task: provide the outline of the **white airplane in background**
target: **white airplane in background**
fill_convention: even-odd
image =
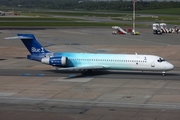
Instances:
[[[166,61],[161,57],[153,55],[148,55],[128,54],[106,54],[84,53],[64,52],[51,52],[47,50],[38,42],[33,34],[18,34],[18,36],[5,38],[6,39],[21,39],[24,44],[30,53],[30,55],[26,55],[28,59],[33,60],[56,67],[57,70],[77,70],[81,71],[82,75],[88,74],[89,73],[93,70],[99,69],[100,70],[125,70],[144,71],[161,71],[164,76],[166,72],[167,71],[171,71],[174,67],[172,64]]]

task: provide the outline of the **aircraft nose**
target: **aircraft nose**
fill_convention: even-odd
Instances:
[[[168,69],[170,70],[174,69],[174,64],[173,66],[170,62],[167,66]]]

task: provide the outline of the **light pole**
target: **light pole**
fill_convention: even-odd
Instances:
[[[133,31],[131,32],[135,33],[135,0],[133,0]]]
[[[133,31],[132,29],[133,34],[137,33],[135,31],[135,6],[136,0],[132,0],[133,2]]]

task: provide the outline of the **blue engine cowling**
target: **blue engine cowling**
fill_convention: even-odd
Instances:
[[[66,66],[67,65],[67,61],[68,61],[67,57],[61,56],[63,57],[46,57],[41,60],[42,63],[48,64],[54,66]]]

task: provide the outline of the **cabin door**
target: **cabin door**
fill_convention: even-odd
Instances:
[[[155,67],[155,62],[152,62],[151,65],[151,67]]]

